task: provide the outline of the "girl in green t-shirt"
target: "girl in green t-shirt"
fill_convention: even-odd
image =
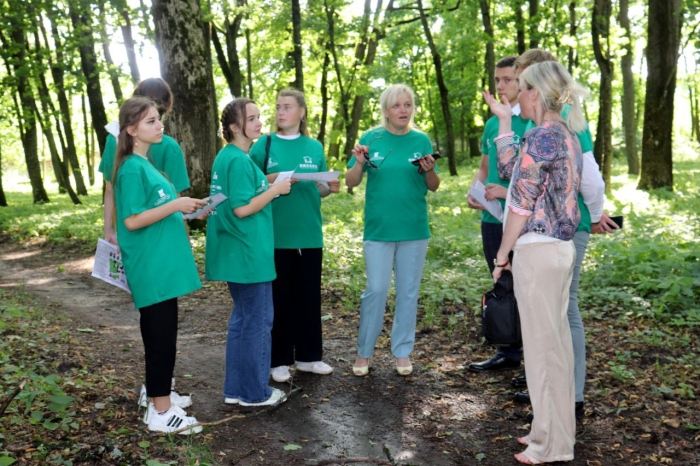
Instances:
[[[272,332],[271,376],[276,382],[285,382],[291,378],[289,367],[296,363],[296,370],[320,374],[330,374],[334,369],[322,360],[321,284],[323,245],[321,198],[339,192],[339,180],[335,179],[326,185],[309,181],[298,182],[288,196],[281,197],[272,205],[274,232],[274,259],[277,276],[272,285],[274,308],[274,321]],[[265,172],[270,183],[274,182],[280,172],[310,173],[327,171],[326,161],[321,143],[309,137],[306,122],[307,107],[303,93],[295,89],[285,89],[279,93],[276,105],[276,132],[261,138],[251,149],[251,158],[261,170]]]
[[[227,282],[234,304],[228,327],[224,389],[225,403],[246,406],[263,406],[285,401],[286,397],[283,391],[269,387],[268,383],[270,367],[271,335],[273,320],[272,283],[276,276],[273,254],[274,242],[271,203],[275,197],[290,193],[291,179],[269,185],[265,176],[249,157],[247,153],[253,141],[260,136],[261,124],[257,107],[252,100],[240,98],[233,101],[224,108],[221,119],[223,135],[228,144],[217,154],[212,168],[211,195],[222,193],[228,198],[216,208],[208,220],[206,243],[206,278],[210,280],[222,280]]]
[[[189,188],[190,184],[183,153],[178,143],[171,137],[163,134],[162,141],[152,144],[147,154],[148,158],[159,171],[165,174],[179,193]],[[113,183],[115,159],[117,147],[117,140],[120,130],[118,121],[114,121],[104,127],[108,132],[98,171],[102,173],[105,184],[104,207],[104,239],[113,244],[118,245],[116,232],[116,228],[112,221],[113,207]],[[169,85],[161,78],[148,78],[139,82],[133,92],[133,97],[142,96],[155,101],[161,120],[173,105],[173,96]]]
[[[182,213],[193,213],[207,202],[187,197],[178,198],[173,186],[147,159],[147,153],[151,144],[161,142],[163,135],[163,128],[156,105],[148,98],[134,97],[121,104],[119,120],[120,126],[115,164],[114,201],[115,211],[113,220],[117,230],[124,269],[136,308],[140,311],[140,327],[145,350],[147,396],[151,398],[144,421],[152,431],[171,432],[194,426],[179,433],[188,434],[202,431],[194,417],[188,417],[181,406],[190,406],[191,399],[170,391],[175,362],[178,313],[177,298],[200,288],[201,284],[182,217]]]
[[[368,374],[370,361],[377,339],[382,329],[384,311],[393,271],[396,278],[396,298],[395,315],[391,336],[391,349],[396,361],[397,372],[404,377],[412,373],[412,366],[409,357],[414,345],[418,294],[430,235],[426,198],[427,190],[436,191],[441,183],[432,154],[432,144],[425,134],[413,128],[414,105],[415,99],[412,89],[404,84],[389,86],[381,95],[382,125],[365,133],[353,150],[354,159],[349,160],[346,181],[348,187],[358,186],[367,171],[367,181],[365,205],[364,251],[366,267],[367,286],[361,297],[360,324],[358,339],[358,354],[352,371],[357,377]]]

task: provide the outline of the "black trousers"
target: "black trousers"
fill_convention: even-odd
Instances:
[[[274,321],[272,331],[271,367],[286,366],[292,365],[295,361],[306,362],[320,361],[322,357],[321,292],[322,248],[312,248],[310,249],[276,249],[274,254],[277,277],[272,284],[274,312]]]
[[[492,274],[495,267],[493,262],[496,257],[502,241],[503,233],[503,225],[499,223],[488,223],[482,221],[481,226],[483,253],[490,271]],[[510,346],[500,346],[498,350],[498,354],[512,360],[520,361],[522,358],[522,345],[512,345]],[[511,251],[508,257],[512,260],[513,255]]]
[[[147,396],[154,397],[169,396],[171,391],[171,382],[175,365],[177,336],[178,312],[178,306],[177,297],[139,309],[140,313],[140,328],[145,351],[146,380]]]

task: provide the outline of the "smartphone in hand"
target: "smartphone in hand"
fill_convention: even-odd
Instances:
[[[411,163],[415,166],[420,166],[420,159],[421,161],[424,157],[417,159],[412,161]],[[439,152],[435,152],[434,154],[431,154],[434,160],[436,160],[440,158],[441,156]]]
[[[616,223],[619,227],[619,229],[622,229],[623,227],[623,216],[621,215],[618,216],[610,217],[610,221],[611,220]]]

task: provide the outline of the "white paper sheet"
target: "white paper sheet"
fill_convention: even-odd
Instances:
[[[476,180],[475,184],[470,188],[469,194],[475,199],[492,215],[502,223],[504,214],[500,203],[496,200],[488,201],[485,197],[485,187],[481,181]]]
[[[118,287],[126,291],[131,294],[126,278],[121,258],[121,254],[117,252],[116,246],[100,238],[98,241],[93,269],[92,276],[100,279],[110,284]]]
[[[222,193],[218,193],[210,197],[203,199],[208,201],[208,204],[194,212],[194,213],[183,215],[186,219],[190,220],[198,217],[212,210],[218,206],[222,202],[228,198]]]
[[[340,171],[329,171],[327,172],[303,173],[296,173],[291,177],[295,179],[309,181],[326,182],[338,179]]]

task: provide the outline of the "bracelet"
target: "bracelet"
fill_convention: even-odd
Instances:
[[[496,258],[493,259],[494,266],[498,268],[502,268],[510,264],[509,260],[508,258],[504,264],[498,264]]]

